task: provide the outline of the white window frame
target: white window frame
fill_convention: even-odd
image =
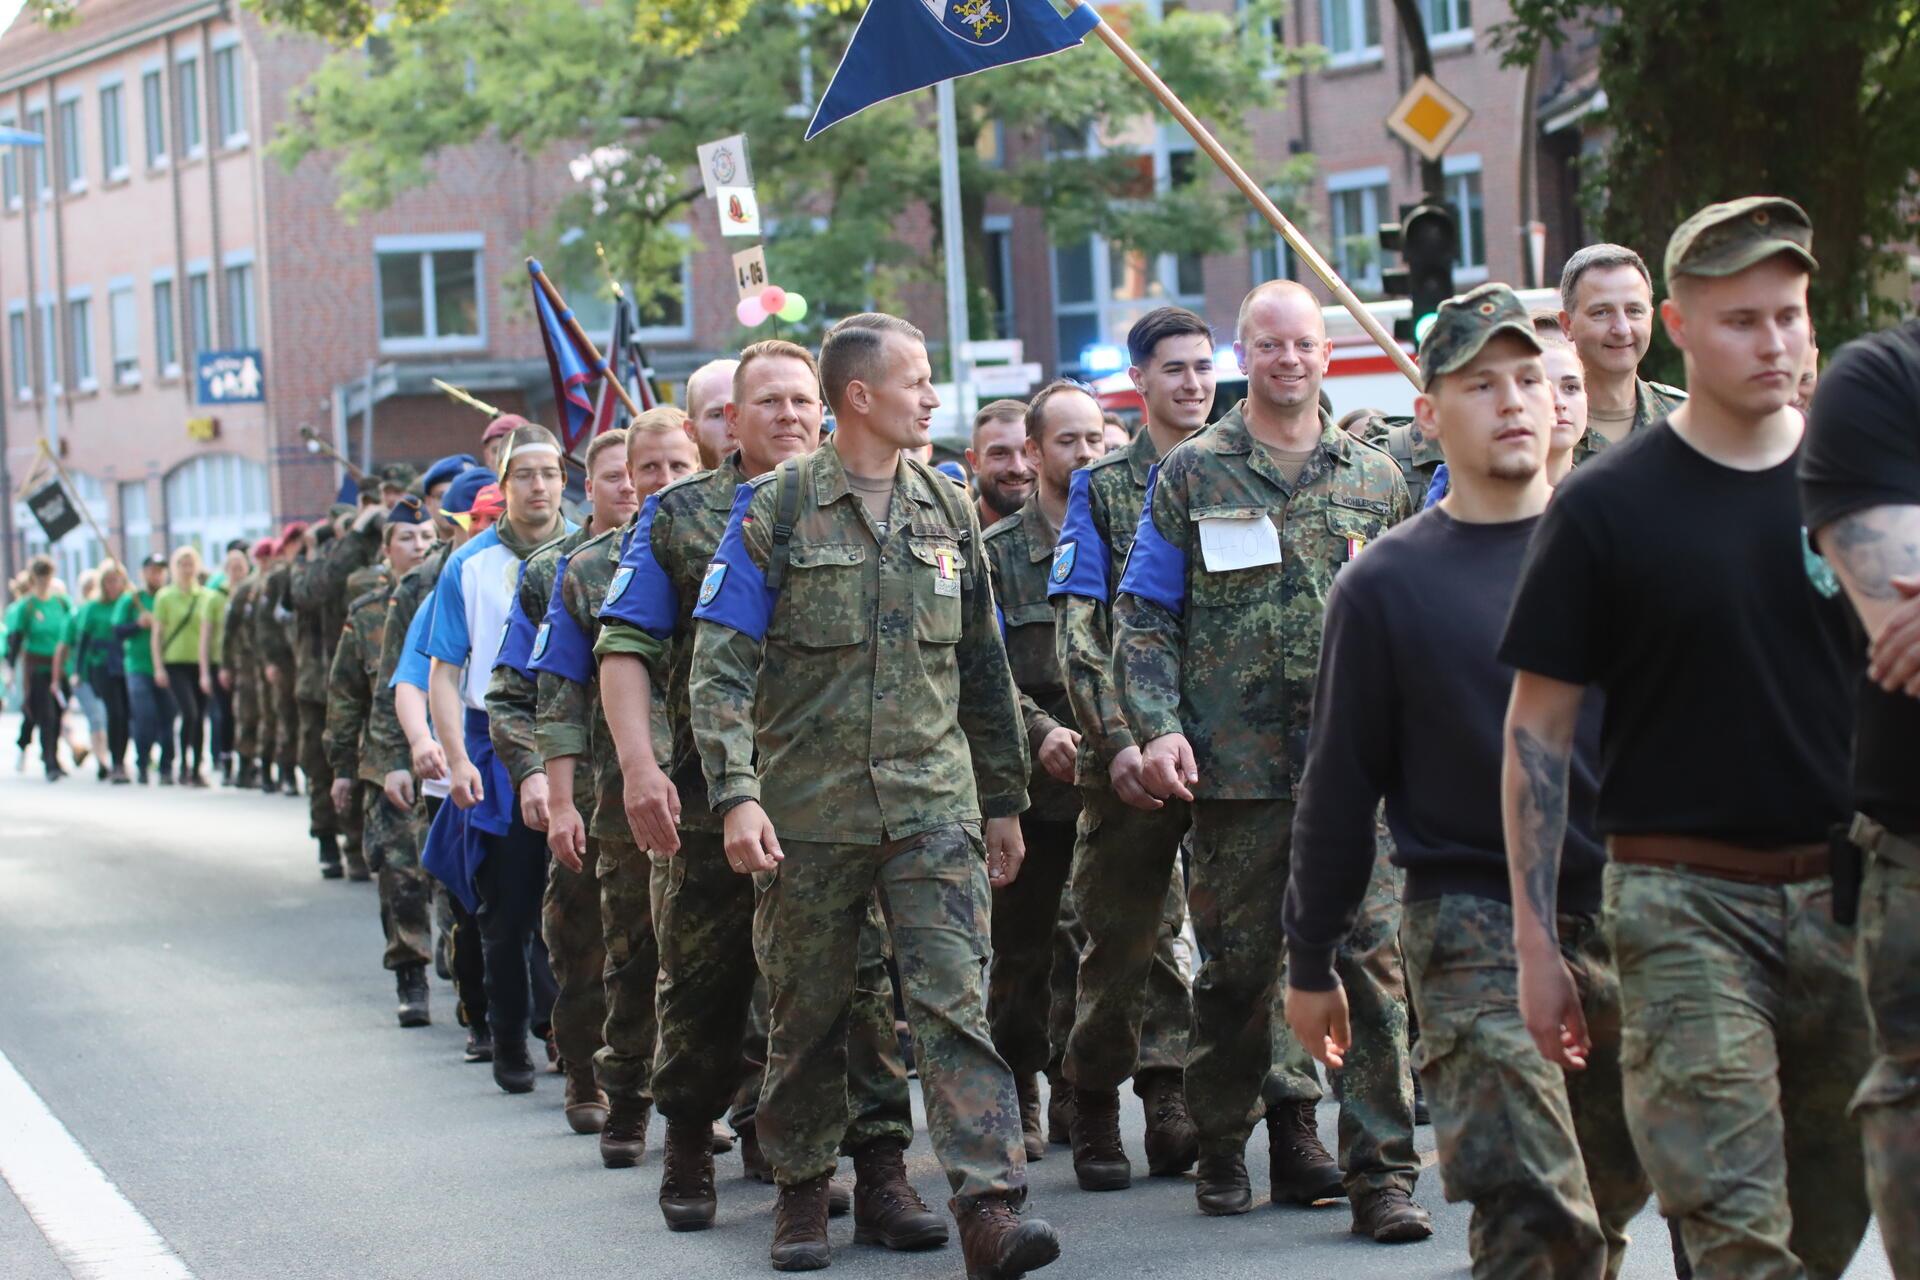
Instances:
[[[642,324],[637,333],[641,341],[678,342],[690,341],[694,336],[695,295],[691,230],[688,224],[676,222],[667,225],[666,230],[670,233],[681,237],[685,246],[680,267],[682,323],[676,325]]]
[[[244,249],[229,252],[222,256],[222,290],[223,304],[221,316],[227,331],[225,345],[237,349],[259,349],[258,279],[254,250]],[[237,330],[238,315],[232,305],[233,297],[230,273],[242,269],[248,271],[250,287],[245,309],[248,326],[254,331],[243,341]]]
[[[1434,52],[1473,47],[1475,37],[1471,19],[1472,0],[1421,0],[1423,18],[1426,22],[1429,48]],[[1431,13],[1436,7],[1446,10],[1450,19],[1447,29],[1436,32]],[[1469,11],[1467,21],[1461,21],[1461,11],[1464,7]]]
[[[1377,243],[1377,230],[1382,221],[1389,221],[1389,208],[1392,197],[1390,171],[1385,165],[1327,175],[1325,182],[1328,200],[1329,230],[1333,260],[1337,266],[1342,258],[1340,243],[1350,235],[1363,234],[1376,236],[1372,275],[1356,275],[1360,286],[1376,293],[1382,289],[1382,265]],[[1385,196],[1374,195],[1373,226],[1364,232],[1347,229],[1344,236],[1335,215],[1340,195],[1356,192],[1375,193],[1384,189]],[[1356,277],[1350,274],[1348,283],[1353,283]]]
[[[484,232],[376,236],[373,248],[375,259],[374,281],[376,333],[381,325],[384,310],[379,263],[381,256],[409,254],[419,257],[423,315],[427,334],[417,338],[379,338],[380,352],[396,354],[430,353],[485,350],[488,337],[488,294]],[[433,252],[471,251],[475,257],[476,318],[478,331],[477,335],[438,336],[437,302],[435,298],[432,257]]]
[[[167,169],[171,162],[171,133],[170,90],[164,60],[152,59],[145,63],[140,69],[142,128],[142,144],[148,172],[158,172]],[[152,151],[151,144],[155,136],[153,120],[156,104],[159,112],[157,136],[161,147],[157,154]],[[148,99],[147,88],[150,77],[155,79],[158,86],[157,102]]]
[[[1013,230],[1013,218],[1006,214],[988,214],[983,217],[982,230],[985,235],[1001,235],[1000,248],[1000,271],[1007,288],[1005,331],[999,336],[1008,337],[1015,335],[1018,320],[1017,291],[1014,286],[1012,244]]]
[[[207,151],[207,139],[210,122],[205,119],[205,103],[204,68],[201,64],[198,48],[189,47],[176,54],[172,78],[172,97],[181,115],[182,140],[185,144],[185,159],[191,160],[203,157]],[[191,64],[193,68],[192,116],[187,115],[187,100],[182,96],[183,68]],[[189,138],[189,122],[197,125],[197,139]]]
[[[0,173],[4,173],[4,178],[0,178],[0,195],[5,199],[5,206],[8,211],[17,211],[23,207],[24,182],[21,161],[22,148],[10,146],[0,152]],[[0,127],[14,128],[19,127],[16,115],[10,111],[0,115]]]
[[[1384,25],[1376,5],[1384,0],[1319,0],[1319,19],[1321,26],[1321,43],[1328,51],[1327,69],[1336,69],[1377,64],[1384,62],[1384,52],[1380,39],[1371,44],[1360,44],[1351,49],[1340,51],[1334,50],[1331,37],[1333,8],[1337,5],[1345,8],[1351,26],[1359,40],[1365,41],[1368,10],[1372,5],[1376,24]]]
[[[83,194],[88,186],[85,161],[83,91],[77,88],[61,89],[54,100],[53,129],[58,136],[63,183],[68,194]],[[72,137],[68,138],[65,122],[71,108],[73,124]],[[70,166],[77,171],[69,177],[66,171]]]
[[[89,284],[70,288],[65,299],[65,332],[71,349],[68,353],[74,376],[76,393],[89,393],[99,390],[94,329],[92,312],[93,290]],[[85,325],[77,323],[77,306],[85,307]],[[85,360],[81,358],[83,344]]]
[[[138,387],[142,380],[139,345],[139,301],[134,277],[129,275],[111,278],[107,284],[110,358],[112,366],[113,385],[120,388]],[[130,310],[129,350],[121,350],[116,310],[123,297]],[[131,361],[131,368],[123,372],[122,363]]]
[[[149,301],[155,322],[154,338],[157,375],[162,382],[181,376],[180,309],[181,298],[173,267],[157,268],[150,277]],[[162,329],[159,318],[164,314],[166,318],[165,332],[171,339],[173,360],[165,360],[159,346]],[[164,310],[158,306],[156,295],[161,284],[168,287],[168,305]]]
[[[7,306],[8,328],[7,359],[11,373],[10,392],[16,403],[31,403],[35,397],[35,380],[32,365],[32,332],[27,303],[24,298],[9,300]],[[17,347],[14,341],[16,321],[19,326]]]
[[[219,141],[223,149],[238,149],[248,145],[250,138],[246,101],[245,69],[241,37],[237,31],[230,31],[212,37],[210,60],[213,77],[211,86],[216,128],[222,128],[218,71],[222,55],[231,52],[233,57],[234,77],[234,122],[239,127],[231,132],[224,131]]]
[[[1447,201],[1454,205],[1459,221],[1458,232],[1460,239],[1461,256],[1454,270],[1454,281],[1457,286],[1465,287],[1485,282],[1490,278],[1488,260],[1490,249],[1487,234],[1485,179],[1482,158],[1479,154],[1447,155],[1443,159],[1444,188]],[[1465,258],[1471,214],[1469,208],[1456,197],[1453,179],[1476,175],[1481,176],[1481,191],[1482,261],[1476,264],[1465,264]]]
[[[130,165],[128,161],[126,124],[127,116],[125,77],[117,73],[103,78],[96,83],[95,97],[100,123],[102,152],[103,185],[126,180],[130,175]],[[114,114],[114,122],[120,145],[120,163],[113,166],[107,153],[108,121],[105,98],[108,91],[116,91],[117,110]]]

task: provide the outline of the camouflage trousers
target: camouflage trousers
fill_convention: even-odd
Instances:
[[[1573,975],[1593,1045],[1586,1070],[1566,1073],[1540,1056],[1519,1014],[1512,908],[1506,903],[1467,894],[1406,903],[1400,935],[1422,1035],[1415,1055],[1432,1118],[1446,1199],[1473,1203],[1468,1245],[1476,1280],[1611,1280],[1619,1274],[1628,1242],[1626,1226],[1647,1201],[1651,1190],[1627,1130],[1620,1077],[1621,991],[1603,933],[1594,917],[1561,915],[1558,924],[1562,954]]]
[[[263,737],[261,745],[263,755],[268,755],[279,768],[283,778],[291,776],[300,759],[300,708],[292,687],[293,673],[289,669],[283,670],[280,681],[269,686],[271,696],[265,700],[273,726],[271,738]]]
[[[1877,857],[1870,863],[1862,893],[1858,959],[1873,1033],[1874,1060],[1851,1105],[1863,1133],[1868,1187],[1895,1280],[1920,1280],[1920,935],[1914,927],[1920,919],[1920,872]]]
[[[845,1083],[854,995],[861,968],[861,936],[876,890],[883,908],[914,1043],[933,1146],[956,1195],[1025,1194],[1025,1160],[1013,1077],[992,1044],[985,1013],[984,974],[990,935],[990,899],[983,845],[977,824],[953,823],[879,847],[787,841],[781,866],[760,876],[754,924],[754,949],[769,985],[770,1025],[767,1072],[757,1119],[761,1143],[782,1186],[832,1170],[847,1120]]]
[[[232,688],[234,728],[232,745],[235,753],[241,760],[250,760],[259,755],[259,730],[258,683],[251,669],[236,673]]]
[[[760,1094],[765,1081],[766,1051],[769,1028],[767,987],[764,976],[758,975],[756,963],[756,976],[748,1009],[745,1033],[741,1043],[740,1080],[728,1108],[727,1122],[737,1133],[744,1125],[755,1124]],[[884,922],[879,926],[884,947]],[[893,1043],[893,1052],[898,1053],[898,1039]]]
[[[297,718],[298,765],[306,777],[311,835],[315,837],[338,836],[343,828],[329,798],[333,775],[324,751],[325,703],[302,700],[298,702]]]
[[[603,976],[606,1013],[601,1047],[594,1056],[597,1080],[609,1097],[648,1102],[657,1031],[655,988],[659,965],[650,888],[651,866],[647,854],[630,841],[596,836],[589,841],[590,857],[594,855],[600,894],[600,915],[605,953]]]
[[[987,989],[987,1013],[994,1045],[1016,1077],[1026,1078],[1044,1070],[1050,1062],[1049,1022],[1053,1003],[1051,985],[1060,926],[1061,903],[1072,861],[1075,833],[1074,824],[1023,819],[1021,824],[1026,853],[1018,878],[1011,884],[993,892],[991,923],[992,954]]]
[[[550,865],[541,903],[541,929],[558,992],[550,1015],[557,1052],[570,1064],[591,1064],[605,1043],[604,1030],[607,1014],[604,974],[606,956],[595,840],[589,840],[582,872],[573,872],[554,860]]]
[[[431,879],[419,866],[419,856],[427,829],[419,807],[404,811],[392,805],[379,785],[363,781],[359,789],[365,820],[365,844],[368,863],[376,875],[385,947],[382,964],[389,970],[428,962],[432,959]]]
[[[1063,1057],[1063,1075],[1077,1087],[1092,1090],[1114,1089],[1136,1072],[1186,1067],[1193,998],[1172,946],[1184,924],[1186,902],[1178,857],[1189,819],[1188,806],[1174,802],[1155,812],[1132,809],[1107,789],[1081,788],[1083,807],[1077,828],[1071,873],[1071,905],[1085,940],[1079,959],[1075,1010]]]
[[[1869,1214],[1859,1129],[1847,1115],[1847,1103],[1870,1062],[1867,1020],[1853,956],[1854,934],[1831,920],[1831,883],[1824,879],[1787,885],[1752,885],[1685,870],[1613,863],[1606,870],[1603,920],[1618,967],[1623,997],[1622,1067],[1627,1124],[1665,1215],[1680,1220],[1685,1249],[1699,1280],[1829,1279],[1842,1273],[1862,1240]]]
[[[1400,939],[1403,874],[1390,861],[1392,846],[1383,824],[1379,831],[1374,869],[1353,930],[1335,955],[1335,970],[1347,994],[1353,1039],[1343,1067],[1329,1076],[1339,1103],[1337,1128],[1339,1156],[1349,1194],[1395,1186],[1412,1193],[1421,1167],[1415,1150],[1408,1006]],[[1262,1090],[1263,1112],[1280,1102],[1316,1100],[1319,1092],[1301,1093],[1298,1082],[1312,1065],[1290,1032],[1281,1002],[1275,1007],[1273,1067]],[[1276,990],[1283,1002],[1285,966],[1282,956]]]

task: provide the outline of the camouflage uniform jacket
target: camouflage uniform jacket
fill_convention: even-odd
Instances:
[[[243,578],[234,588],[223,622],[225,630],[224,644],[225,667],[230,670],[235,686],[256,680],[258,662],[253,639],[253,614],[255,601],[260,589],[261,578],[257,571]]]
[[[638,528],[637,520],[577,548],[555,586],[544,624],[548,639],[534,665],[539,683],[538,740],[544,757],[576,756],[576,792],[590,785],[590,795],[578,804],[592,838],[631,845],[635,842],[623,808],[624,777],[602,704],[594,653],[606,629],[599,614],[622,570],[624,557]],[[651,687],[649,729],[656,764],[666,769],[672,739],[668,719],[668,699],[657,677]],[[703,803],[697,817],[705,823],[712,820]]]
[[[379,785],[385,773],[376,773],[364,746],[375,704],[383,698],[391,706],[392,692],[376,682],[392,579],[382,565],[379,579],[352,603],[335,651],[329,679],[324,741],[328,762],[336,778],[354,778]]]
[[[689,715],[689,682],[695,630],[693,616],[703,578],[725,532],[737,492],[747,479],[735,454],[717,468],[675,482],[649,498],[637,520],[636,531],[621,560],[620,571],[630,571],[617,594],[603,605],[603,627],[593,648],[596,655],[623,653],[639,657],[649,668],[656,686],[666,686],[665,700],[655,699],[671,728],[671,739],[655,734],[655,750],[668,756],[667,770],[682,800],[682,826],[690,830],[717,831],[720,822],[711,809]]]
[[[1127,718],[1141,744],[1181,731],[1193,746],[1199,774],[1195,795],[1211,799],[1291,798],[1305,763],[1326,598],[1338,569],[1373,539],[1413,512],[1406,485],[1392,458],[1342,431],[1322,412],[1320,445],[1292,485],[1244,425],[1244,401],[1227,416],[1169,453],[1155,471],[1141,525],[1116,598],[1114,668]],[[1279,562],[1221,571],[1208,570],[1202,540],[1205,521],[1265,517],[1278,533]]]
[[[342,634],[346,617],[351,607],[369,588],[356,589],[355,582],[369,582],[374,571],[383,571],[382,556],[385,521],[377,516],[364,530],[350,527],[347,532],[331,540],[320,558],[313,581],[318,597],[322,628],[330,662],[331,650]]]
[[[1415,509],[1421,508],[1438,469],[1446,460],[1438,440],[1427,439],[1412,419],[1372,418],[1360,437],[1367,443],[1388,453],[1401,468]]]
[[[258,592],[253,612],[253,649],[263,665],[271,664],[279,668],[284,677],[292,678],[293,673],[293,653],[291,641],[292,611],[289,599],[290,567],[284,563],[275,567],[265,578]]]
[[[1018,512],[995,523],[983,533],[985,557],[999,610],[1010,667],[1018,690],[1032,767],[1028,786],[1032,803],[1027,816],[1040,821],[1074,822],[1081,806],[1076,789],[1055,779],[1039,764],[1039,750],[1048,735],[1059,727],[1076,728],[1056,651],[1054,610],[1046,597],[1056,536],[1035,493]]]
[[[804,841],[876,845],[966,821],[1017,815],[1027,807],[1025,738],[971,505],[946,477],[903,455],[897,463],[887,531],[880,535],[830,443],[739,490],[728,527],[701,587],[689,691],[693,730],[716,812],[742,799],[759,799],[782,835]],[[781,469],[799,494],[783,589],[775,593],[766,583]]]
[[[534,674],[528,667],[558,570],[568,555],[591,535],[585,526],[547,542],[523,560],[514,601],[484,699],[489,722],[489,735],[495,751],[516,787],[533,773],[544,772],[544,762],[535,740],[537,692]],[[576,794],[582,789],[576,779]]]
[[[411,770],[412,753],[396,714],[391,682],[402,655],[406,633],[426,596],[432,590],[451,550],[451,542],[435,543],[423,560],[395,583],[390,591],[374,685],[383,694],[372,702],[361,766],[383,781],[387,773]]]
[[[1634,416],[1628,432],[1629,436],[1640,432],[1662,419],[1686,401],[1687,393],[1675,387],[1636,378],[1636,399]],[[1575,445],[1571,457],[1575,468],[1610,447],[1611,441],[1590,428]]]
[[[1054,611],[1056,657],[1082,738],[1076,763],[1076,785],[1108,789],[1110,767],[1117,754],[1136,744],[1122,714],[1112,671],[1111,601],[1136,533],[1150,473],[1159,456],[1149,431],[1143,426],[1129,446],[1106,455],[1072,474],[1068,508],[1056,545],[1046,593]]]
[[[324,578],[322,559],[332,549],[330,544],[312,555],[296,560],[290,570],[288,595],[295,616],[290,626],[296,676],[295,695],[300,702],[325,704],[327,694],[326,685],[330,660],[331,641],[323,632],[325,612],[321,590]]]

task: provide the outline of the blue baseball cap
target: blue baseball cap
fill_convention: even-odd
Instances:
[[[955,482],[963,486],[967,485],[967,479],[964,470],[957,461],[947,460],[934,465],[935,470],[947,476]]]
[[[421,478],[420,489],[423,494],[429,493],[436,486],[453,480],[463,472],[480,464],[471,455],[459,454],[439,459],[432,463]]]
[[[472,510],[476,497],[482,489],[490,485],[497,485],[498,479],[494,472],[484,467],[475,465],[458,473],[442,499],[442,512],[448,515],[463,514]]]

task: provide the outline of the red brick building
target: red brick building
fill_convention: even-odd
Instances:
[[[341,217],[324,157],[289,172],[264,153],[294,91],[325,55],[319,42],[277,33],[223,0],[90,0],[74,27],[56,34],[22,21],[0,41],[0,122],[45,134],[44,152],[0,147],[0,393],[5,481],[14,490],[35,461],[37,439],[54,437],[80,495],[132,556],[189,539],[208,547],[322,511],[340,482],[338,468],[303,445],[305,428],[357,459],[422,461],[476,444],[481,417],[431,391],[434,376],[465,386],[503,408],[549,417],[551,394],[519,264],[530,236],[544,231],[566,157],[530,160],[499,144],[480,144],[435,158],[435,182],[354,223]],[[1312,188],[1296,193],[1316,240],[1359,288],[1378,287],[1377,226],[1418,191],[1417,162],[1382,123],[1412,75],[1389,0],[1297,0],[1275,36],[1329,49],[1328,66],[1286,86],[1287,106],[1249,122],[1255,175],[1305,151],[1318,161]],[[1484,30],[1507,15],[1503,0],[1424,0],[1441,80],[1476,112],[1447,157],[1448,193],[1465,213],[1463,282],[1522,277],[1521,227],[1532,216],[1547,220],[1549,273],[1579,237],[1568,174],[1590,90],[1549,66],[1530,96],[1556,105],[1559,129],[1538,152],[1537,201],[1521,201],[1529,93],[1524,72],[1501,69]],[[1086,349],[1121,342],[1134,316],[1166,300],[1195,306],[1225,333],[1247,287],[1290,266],[1271,236],[1248,252],[1151,260],[1093,242],[1049,244],[1036,211],[997,207],[988,213],[992,285],[1002,323],[1048,371],[1086,372]],[[677,379],[736,339],[729,249],[703,200],[688,215],[699,246],[682,264],[683,303],[643,335],[661,375]],[[1107,139],[1149,153],[1162,186],[1206,165],[1176,125],[1141,122]],[[253,357],[259,400],[201,404],[195,371],[206,351]],[[9,564],[39,547],[38,529],[14,506],[2,531]],[[945,333],[937,286],[914,290],[913,317],[938,341]],[[57,548],[69,578],[102,551],[84,531]],[[592,331],[605,332],[584,282],[561,282]],[[917,217],[931,260],[938,261],[931,219]]]

